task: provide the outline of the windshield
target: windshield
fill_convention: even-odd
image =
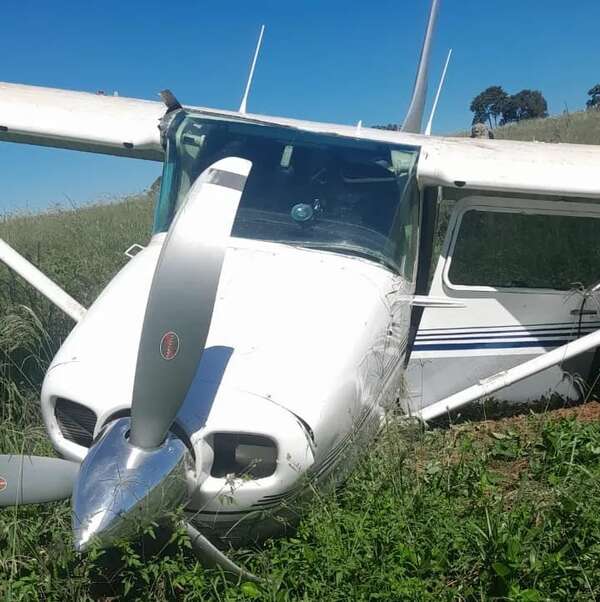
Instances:
[[[417,242],[419,197],[414,174],[418,149],[332,135],[311,133],[288,128],[214,119],[181,113],[172,121],[167,140],[167,156],[155,219],[155,232],[166,231],[194,181],[210,165],[223,157],[234,156],[249,159],[253,165],[242,196],[232,233],[236,237],[278,242],[365,257],[382,263],[412,278]]]

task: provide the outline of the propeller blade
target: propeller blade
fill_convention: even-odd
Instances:
[[[70,496],[79,470],[79,463],[56,458],[35,456],[13,455],[0,455],[0,507],[13,505],[41,503],[64,499]]]
[[[132,401],[130,442],[135,446],[146,449],[158,447],[162,442],[188,392],[204,350],[209,329],[224,256],[238,206],[252,163],[236,156],[218,160],[201,174],[190,190],[185,202],[179,210],[169,230],[156,267],[146,309],[138,354]]]

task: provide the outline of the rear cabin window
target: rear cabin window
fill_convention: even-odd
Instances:
[[[568,290],[580,285],[588,286],[600,280],[600,219],[587,216],[573,216],[562,214],[531,214],[516,212],[498,212],[478,210],[469,210],[463,215],[451,260],[448,277],[452,284],[467,286],[485,286],[499,288],[520,288]]]

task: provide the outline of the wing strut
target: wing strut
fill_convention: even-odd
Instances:
[[[416,415],[426,421],[436,418],[476,400],[488,396],[502,388],[513,384],[553,366],[560,364],[570,358],[600,346],[600,329],[593,332],[507,370],[499,372],[486,379],[481,380],[476,384],[428,406],[420,410]]]
[[[4,241],[0,238],[0,260],[17,273],[76,322],[81,321],[87,310],[30,262],[17,252]]]

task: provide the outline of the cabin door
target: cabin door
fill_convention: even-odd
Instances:
[[[600,295],[586,293],[586,289],[600,280],[600,207],[591,203],[511,199],[483,196],[467,196],[457,202],[452,211],[430,289],[431,296],[463,300],[466,308],[427,308],[424,312],[407,372],[408,408],[414,411],[440,400],[500,371],[510,368],[600,327]],[[563,365],[555,367],[498,392],[495,398],[512,402],[531,401],[555,394],[574,399],[581,394],[580,380],[589,376],[592,354],[587,354]]]

